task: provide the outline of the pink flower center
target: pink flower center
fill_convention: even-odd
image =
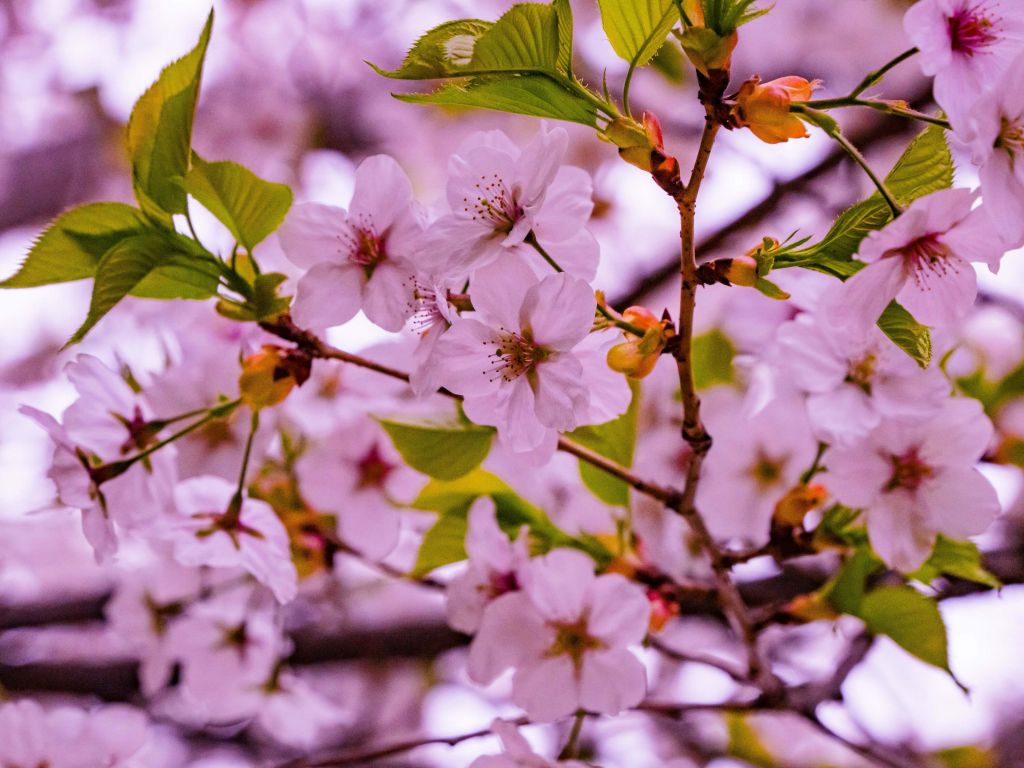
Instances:
[[[490,380],[494,381],[500,378],[506,381],[511,381],[534,370],[537,364],[544,361],[550,353],[547,349],[535,343],[529,330],[518,333],[501,329],[501,334],[498,340],[490,343],[495,344],[495,349],[488,357],[492,362],[492,366],[484,372],[493,374]]]
[[[493,599],[505,594],[519,589],[519,585],[517,577],[514,571],[505,573],[495,571],[490,573],[489,582],[487,586],[489,596]]]
[[[846,381],[854,384],[863,390],[865,393],[870,394],[871,390],[871,384],[875,374],[877,362],[875,354],[869,353],[858,361],[851,361],[848,370]]]
[[[577,669],[581,666],[584,654],[589,650],[597,650],[604,647],[604,643],[599,639],[589,634],[586,617],[582,617],[574,623],[562,623],[553,625],[556,632],[555,641],[546,654],[553,657],[568,655]]]
[[[981,4],[971,5],[965,3],[955,14],[948,19],[948,25],[951,49],[955,52],[970,57],[987,47],[995,41],[996,37],[993,33],[993,23],[987,16],[983,15]]]
[[[463,210],[471,219],[491,226],[498,232],[509,233],[524,213],[522,207],[518,204],[516,192],[509,189],[496,172],[490,179],[483,174],[475,185],[476,197],[463,197]]]
[[[888,492],[899,489],[915,491],[923,484],[925,480],[933,475],[933,470],[918,454],[918,450],[914,448],[899,456],[891,456],[892,470],[892,475],[885,488]]]
[[[128,437],[120,448],[121,455],[127,455],[136,450],[143,450],[155,442],[159,429],[159,425],[148,421],[143,415],[140,407],[136,405],[130,419],[115,413],[111,414],[128,430]]]
[[[947,246],[940,241],[938,233],[931,233],[918,238],[902,248],[887,252],[884,256],[903,256],[907,273],[913,275],[916,284],[920,287],[925,287],[924,280],[928,271],[940,277],[951,270],[955,271],[955,266],[951,264],[950,259],[951,253]]]
[[[387,258],[386,245],[386,239],[384,235],[379,234],[371,221],[367,219],[353,228],[353,234],[346,233],[343,237],[344,246],[350,262],[363,267],[368,278],[372,276],[374,269]]]
[[[995,148],[1004,150],[1009,154],[1012,165],[1018,154],[1024,154],[1024,116],[1018,116],[1014,121],[1006,117],[1002,117],[1000,133],[995,142]]]
[[[387,478],[394,470],[395,466],[386,460],[382,455],[376,442],[367,453],[361,458],[357,464],[358,479],[357,488],[375,488],[382,489]]]

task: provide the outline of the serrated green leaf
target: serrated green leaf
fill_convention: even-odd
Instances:
[[[137,199],[144,210],[161,219],[167,214],[184,213],[187,209],[186,195],[180,183],[189,170],[192,125],[197,102],[204,59],[212,28],[213,15],[211,11],[197,44],[189,53],[164,68],[156,82],[139,98],[132,111],[127,128],[127,146],[132,165],[133,181]]]
[[[886,184],[899,203],[906,205],[929,193],[952,187],[955,173],[953,161],[946,138],[945,130],[938,126],[930,126],[913,139],[886,178]]]
[[[887,636],[914,656],[944,671],[949,671],[946,629],[936,603],[913,589],[905,586],[886,586],[873,590],[864,597],[858,614],[873,633]]]
[[[694,379],[698,390],[721,384],[731,384],[735,382],[735,374],[733,363],[735,348],[730,339],[720,329],[713,329],[693,337],[691,357],[693,362]]]
[[[287,185],[265,181],[243,166],[229,161],[207,162],[193,152],[192,165],[185,178],[184,189],[226,226],[238,242],[249,251],[280,226],[292,203],[292,191]]]
[[[704,24],[721,36],[725,37],[733,33],[738,27],[755,19],[769,12],[771,7],[761,9],[753,7],[757,0],[700,0],[704,16]]]
[[[460,421],[454,422],[413,421],[406,419],[378,419],[399,453],[409,466],[434,478],[444,480],[453,480],[465,475],[480,465],[489,453],[494,435],[494,429]]]
[[[175,250],[173,238],[163,234],[153,232],[127,237],[110,248],[97,265],[88,315],[85,321],[72,337],[68,344],[79,342],[97,322],[128,294],[137,291],[162,298],[206,298],[214,294],[218,284],[216,272],[208,262],[201,261],[186,250]]]
[[[35,241],[17,272],[0,284],[3,288],[24,288],[82,279],[92,277],[102,256],[117,242],[133,234],[138,234],[148,226],[147,218],[137,209],[125,204],[110,202],[84,205],[60,214]]]
[[[786,300],[790,298],[790,294],[784,291],[776,284],[760,276],[754,284],[754,288],[767,297],[774,300]]]
[[[867,546],[859,548],[845,560],[835,575],[820,591],[822,595],[837,612],[860,616],[868,577],[882,568],[883,564],[877,559]]]
[[[558,71],[564,74],[568,77],[572,77],[573,42],[573,19],[571,5],[569,0],[553,0],[552,6],[556,15],[559,43],[558,57],[556,62]]]
[[[973,542],[950,539],[940,534],[933,551],[926,563],[909,576],[928,585],[941,575],[950,576],[985,585],[997,589],[1002,587],[1001,581],[984,568],[980,551]]]
[[[478,39],[471,62],[467,68],[468,73],[523,72],[557,72],[560,47],[558,17],[552,5],[536,3],[522,3],[513,6]]]
[[[466,85],[449,84],[429,94],[392,94],[398,99],[407,103],[487,109],[574,122],[593,127],[597,126],[597,111],[593,104],[544,75],[519,75],[502,78],[476,78]]]
[[[598,0],[603,28],[616,54],[634,67],[645,66],[662,46],[671,29],[679,19],[674,0]]]
[[[411,80],[424,79],[435,79],[462,76],[462,70],[469,65],[478,39],[485,32],[493,26],[493,22],[474,19],[465,19],[447,22],[428,31],[419,38],[410,50],[401,67],[391,72],[370,64],[378,73],[390,78]]]
[[[627,468],[632,466],[637,436],[637,418],[640,395],[638,382],[631,382],[632,400],[626,412],[612,421],[602,424],[581,427],[568,435],[571,439]],[[608,504],[616,506],[629,506],[629,485],[586,462],[580,461],[579,466],[584,484],[600,499]]]

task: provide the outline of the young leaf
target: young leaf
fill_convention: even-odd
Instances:
[[[149,226],[146,217],[137,209],[124,204],[111,202],[84,205],[66,212],[58,217],[35,241],[17,273],[0,283],[1,288],[24,288],[82,279],[92,277],[101,258],[113,245],[131,235],[140,233]]]
[[[941,575],[950,576],[985,585],[997,589],[1002,587],[1001,581],[984,568],[980,552],[975,544],[969,541],[962,541],[950,539],[940,534],[934,550],[926,563],[910,577],[927,584],[929,584]]]
[[[928,328],[916,321],[908,311],[896,302],[892,300],[877,321],[878,327],[899,347],[918,363],[920,367],[925,368],[930,364],[932,349],[930,334]]]
[[[703,389],[720,384],[731,384],[735,382],[735,374],[733,364],[735,349],[730,339],[720,330],[712,329],[693,338],[691,358],[692,356],[695,383],[698,389]]]
[[[888,636],[907,651],[925,662],[945,671],[949,671],[946,629],[936,603],[910,587],[902,586],[885,586],[874,590],[864,597],[858,614],[872,632]]]
[[[868,547],[864,546],[857,549],[842,565],[836,574],[821,590],[822,595],[836,611],[860,617],[868,577],[883,567],[881,562],[875,557]]]
[[[400,68],[392,71],[386,71],[372,64],[373,69],[383,76],[395,79],[415,80],[422,79],[436,79],[463,76],[462,70],[471,62],[477,40],[482,34],[493,26],[492,22],[474,19],[449,21],[428,31],[419,38],[410,50]]]
[[[192,125],[198,97],[203,63],[212,28],[213,16],[211,11],[195,48],[183,57],[168,65],[161,73],[158,79],[139,99],[132,110],[127,129],[127,146],[132,165],[133,181],[138,201],[144,210],[158,218],[164,219],[166,214],[183,213],[187,210],[186,195],[180,183],[189,170]]]
[[[663,44],[670,30],[679,19],[674,0],[598,0],[603,28],[616,54],[636,68],[646,65]]]
[[[474,50],[472,60],[467,69],[469,74],[477,73],[557,71],[560,45],[558,17],[553,6],[539,3],[522,3],[513,6],[488,30],[478,40]]]
[[[240,244],[249,252],[281,224],[292,203],[292,192],[287,185],[265,181],[241,165],[228,161],[208,163],[193,152],[192,165],[185,178],[185,190],[225,225]]]
[[[553,0],[552,4],[556,17],[559,40],[559,47],[557,61],[557,70],[568,77],[572,77],[573,39],[573,19],[571,6],[569,0]]]
[[[626,467],[632,467],[637,434],[637,416],[640,394],[639,385],[635,382],[630,384],[634,395],[626,412],[614,420],[603,424],[580,427],[569,435],[573,440]],[[629,485],[586,462],[580,461],[580,471],[584,484],[600,499],[608,504],[616,506],[629,506]]]
[[[395,98],[409,103],[490,109],[499,111],[574,122],[593,127],[597,126],[597,114],[595,106],[585,99],[546,76],[534,74],[495,78],[479,77],[464,85],[449,84],[429,94],[393,94]]]
[[[477,467],[489,453],[495,429],[464,422],[443,422],[413,421],[406,419],[378,419],[381,425],[404,460],[413,468],[436,479],[453,480],[463,476]]]

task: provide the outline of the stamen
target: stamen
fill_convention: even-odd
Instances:
[[[490,179],[485,175],[481,175],[480,179],[474,186],[476,193],[476,198],[463,197],[463,210],[472,220],[491,225],[497,232],[510,233],[515,224],[524,214],[522,207],[518,204],[516,190],[510,190],[498,174],[494,173]]]
[[[994,23],[984,12],[984,3],[979,3],[972,5],[965,3],[953,16],[949,17],[948,22],[951,49],[956,53],[971,57],[980,52],[996,41],[996,36],[993,31]]]

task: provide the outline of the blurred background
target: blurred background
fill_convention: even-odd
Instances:
[[[411,176],[419,199],[429,206],[443,201],[446,162],[465,135],[499,127],[521,142],[536,132],[536,120],[484,112],[459,112],[402,104],[389,96],[408,85],[378,77],[364,61],[392,69],[421,31],[454,17],[496,18],[509,4],[499,0],[219,0],[192,144],[205,158],[238,160],[267,179],[291,184],[297,199],[345,205],[361,158],[381,152],[393,155]],[[43,433],[16,412],[22,402],[58,413],[75,395],[59,371],[79,351],[156,370],[169,353],[168,337],[213,307],[130,302],[110,314],[83,346],[59,351],[86,313],[88,283],[0,292],[0,690],[78,701],[140,701],[132,652],[109,631],[103,608],[120,576],[95,565],[73,513],[54,508],[53,487],[45,477],[50,449]],[[0,0],[0,278],[13,273],[34,238],[58,212],[86,201],[132,199],[123,131],[133,103],[167,63],[192,47],[210,7],[210,0]],[[321,735],[322,746],[369,744],[400,732],[444,735],[485,727],[496,714],[511,714],[498,691],[478,691],[464,681],[462,640],[445,629],[441,602],[409,585],[381,584],[354,564],[318,589],[317,601],[294,609],[294,665],[346,715]],[[936,766],[1024,765],[1024,589],[1010,585],[998,593],[952,596],[941,605],[949,627],[953,670],[971,693],[882,640],[848,680],[832,717],[834,726],[856,740],[866,734],[897,749],[946,754]],[[839,157],[824,135],[768,147],[746,132],[732,132],[717,145],[697,216],[701,259],[743,253],[766,236],[821,235],[841,209],[871,192],[864,177]],[[733,65],[734,85],[755,72],[765,80],[791,74],[824,80],[823,96],[844,95],[864,74],[908,47],[901,29],[904,0],[779,0],[769,16],[743,28]],[[571,125],[568,162],[588,169],[596,185],[593,228],[604,254],[597,284],[619,308],[641,302],[657,311],[673,304],[678,226],[670,199],[586,129]],[[770,755],[700,753],[699,744],[733,744],[722,718],[696,716],[684,725],[631,715],[604,723],[592,732],[600,765],[644,768],[665,765],[865,765],[859,758],[785,717],[765,716],[750,721]],[[1017,371],[1024,356],[1023,259],[1011,253],[999,277],[982,273],[982,306],[957,339],[942,340],[955,374],[1002,381]],[[296,754],[274,724],[188,729],[155,711],[153,765],[269,765]],[[660,116],[669,149],[686,165],[704,121],[688,66],[677,48],[666,48],[634,84],[634,103]],[[994,570],[1007,581],[1021,580],[1019,474],[1012,449],[1024,439],[1024,414],[1015,392],[990,405],[1005,449],[985,470],[998,485],[1007,515],[983,542]],[[702,294],[699,323],[725,332],[738,353],[754,354],[793,308],[716,286]],[[795,680],[827,673],[850,630],[820,623],[765,634],[774,656]],[[577,71],[592,85],[620,83],[625,69],[603,36],[593,0],[575,0]],[[713,669],[649,658],[652,687],[670,698],[713,701],[727,695],[733,682]],[[841,116],[848,134],[878,168],[888,168],[917,128],[897,121],[853,113]],[[429,747],[386,763],[395,766],[462,766],[496,746],[485,738],[456,747]],[[692,616],[672,628],[682,646],[730,656],[724,628],[713,619]],[[929,86],[912,62],[886,78],[883,94],[929,108]],[[380,343],[385,336],[361,317],[332,332],[331,340],[352,351]],[[213,221],[196,211],[197,225],[206,244],[231,248]],[[755,562],[744,575],[752,584],[791,576]],[[261,256],[275,269],[292,273],[271,238]],[[558,744],[557,729],[528,731],[542,746]],[[328,612],[323,599],[354,585]],[[973,185],[969,169],[957,182]]]

